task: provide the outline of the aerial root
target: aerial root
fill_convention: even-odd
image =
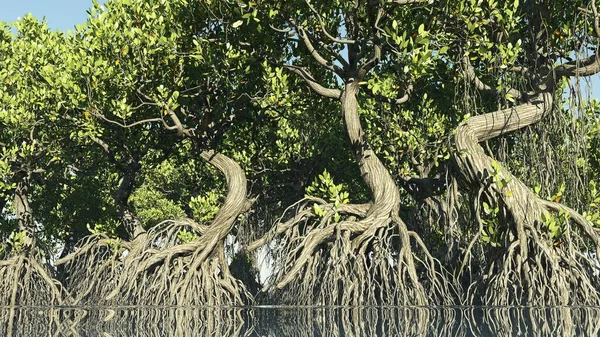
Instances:
[[[480,243],[486,252],[475,268],[481,268],[473,274],[476,278],[469,287],[466,302],[492,305],[600,305],[600,284],[597,277],[598,268],[593,261],[597,261],[600,239],[597,232],[589,222],[575,211],[563,205],[542,200],[518,178],[487,155],[480,142],[536,122],[550,106],[551,97],[545,97],[542,104],[525,104],[514,108],[476,116],[457,128],[455,137],[456,153],[454,159],[461,188],[477,196],[473,201],[473,210],[478,227],[465,253],[459,276],[467,276],[465,266],[472,267],[471,259],[473,247],[479,242],[484,229],[484,222],[487,221],[489,244]],[[553,218],[552,213],[562,213],[570,216],[564,223]],[[480,207],[485,201],[489,207],[486,219]],[[550,230],[551,221],[561,230]],[[593,250],[589,251],[590,244],[594,245]]]
[[[275,261],[279,261],[273,276],[266,288],[274,288],[272,296],[285,303],[306,304],[371,305],[379,304],[422,305],[432,303],[452,303],[450,285],[438,261],[430,255],[421,239],[414,233],[409,232],[400,218],[396,215],[366,214],[372,205],[353,205],[347,204],[335,206],[317,198],[308,198],[295,205],[295,213],[290,220],[281,222],[264,238],[256,241],[262,243],[278,240]],[[314,210],[315,203],[325,212],[317,216]],[[249,246],[249,250],[255,249],[259,244],[254,243]],[[340,221],[335,222],[336,216],[341,216]],[[413,243],[418,255],[412,248]]]
[[[49,271],[39,263],[33,252],[29,254],[19,254],[0,262],[0,280],[2,280],[0,287],[0,302],[8,306],[37,305],[60,305],[68,295],[59,282],[52,277]]]
[[[139,305],[203,305],[212,306],[244,304],[251,298],[243,285],[231,275],[225,254],[223,239],[227,235],[217,226],[206,227],[195,225],[191,222],[179,221],[168,221],[150,230],[139,243],[140,247],[134,253],[130,252],[124,260],[118,281],[112,291],[106,295],[106,300]],[[189,242],[183,242],[180,234],[183,229],[197,237]]]
[[[485,305],[549,305],[553,306],[570,305],[600,305],[600,283],[595,275],[599,270],[589,252],[580,253],[581,247],[589,247],[589,242],[593,243],[594,254],[597,254],[600,240],[597,233],[591,224],[575,211],[561,204],[545,201],[530,194],[530,202],[536,202],[544,211],[557,212],[562,211],[570,216],[564,226],[564,231],[560,237],[551,238],[549,231],[541,221],[530,222],[517,222],[507,235],[508,239],[501,255],[488,266],[484,273],[483,279],[487,285],[482,297]],[[511,213],[517,207],[524,207],[515,203],[509,203],[505,205]],[[468,298],[472,303],[476,294],[476,288]],[[573,230],[578,230],[574,236]]]
[[[38,258],[36,252],[29,252],[28,254],[20,253],[0,262],[0,303],[5,306],[4,310],[0,310],[0,331],[5,331],[7,335],[12,335],[13,328],[28,318],[22,317],[23,313],[17,308],[24,306],[54,306],[63,304],[69,296],[58,281],[51,276],[50,271],[38,262]],[[50,315],[49,319],[51,324],[58,324],[57,317]]]
[[[205,304],[213,305],[240,303],[247,297],[245,289],[233,277],[229,271],[221,241],[212,235],[213,240],[208,240],[208,227],[200,225],[192,221],[183,220],[179,221],[165,221],[148,232],[139,236],[131,242],[110,238],[102,234],[94,234],[84,239],[77,251],[56,262],[67,266],[66,284],[74,293],[73,304],[92,303],[96,304],[169,305]],[[183,242],[179,234],[184,230],[201,239]]]
[[[63,258],[56,261],[55,265],[64,265],[66,276],[64,282],[66,287],[72,294],[73,299],[71,304],[75,305],[88,304],[106,304],[105,297],[114,289],[115,285],[123,266],[124,252],[130,252],[135,251],[134,247],[134,243],[108,237],[104,234],[93,234],[81,240],[76,251]]]

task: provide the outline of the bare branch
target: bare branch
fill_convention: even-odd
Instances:
[[[335,99],[339,99],[342,93],[340,90],[336,89],[327,88],[319,84],[308,71],[304,68],[292,65],[284,65],[285,68],[295,73],[304,79],[312,90],[318,94],[322,96]]]
[[[314,47],[308,35],[305,31],[304,28],[296,24],[294,20],[290,20],[290,22],[295,28],[299,37],[303,40],[304,43],[310,53],[317,62],[327,69],[336,73],[338,76],[343,77],[343,70],[338,66],[329,61],[322,57],[318,51]]]
[[[376,0],[372,0],[370,3],[371,6],[376,6],[381,4],[385,6],[391,7],[407,5],[412,4],[433,4],[435,0],[396,0],[386,1]]]
[[[362,65],[359,72],[365,74],[378,64],[381,59],[382,55],[382,47],[380,43],[383,30],[379,26],[380,21],[386,13],[382,8],[378,8],[376,14],[371,6],[368,9],[369,16],[373,23],[371,27],[376,40],[372,41],[374,46],[373,55],[369,61]],[[358,59],[362,59],[362,55],[358,55]]]
[[[323,34],[333,42],[344,44],[353,44],[357,42],[355,40],[347,39],[339,39],[333,36],[327,31],[325,27],[325,23],[321,16],[315,8],[311,5],[310,0],[304,0],[307,5],[311,10],[317,17],[319,21]]]
[[[408,101],[408,99],[409,99],[413,89],[413,85],[409,84],[405,90],[404,96],[394,99],[377,94],[373,93],[373,91],[367,87],[362,87],[365,92],[366,93],[370,96],[382,102],[398,105],[402,104]]]
[[[274,26],[271,24],[269,24],[270,28],[275,31],[280,33],[284,33],[287,34],[293,31],[293,30],[289,28],[283,29],[278,28]]]
[[[337,60],[342,66],[345,70],[349,67],[348,62],[337,52],[332,49],[331,46],[327,45],[326,43],[319,39],[318,42],[319,46],[321,47]],[[313,37],[312,34],[311,37]]]
[[[116,161],[112,152],[110,149],[109,145],[101,139],[93,136],[89,138],[95,143],[99,145],[109,156],[111,160],[116,162]]]
[[[120,123],[116,121],[107,118],[99,111],[95,109],[91,112],[93,116],[100,118],[100,119],[112,124],[116,125],[122,128],[130,128],[143,124],[157,122],[162,121],[164,124],[164,120],[160,118],[154,118],[146,119],[129,124]]]
[[[594,20],[593,26],[596,37],[600,38],[600,16],[599,18],[597,7],[595,3],[595,0],[591,0],[590,2],[592,10],[591,13],[590,12],[589,10],[582,8],[577,8],[580,10],[588,14],[589,14],[593,14]]]
[[[557,79],[562,77],[579,76],[590,76],[596,74],[600,72],[600,60],[597,54],[591,56],[582,60],[577,60],[559,65],[559,66],[554,69]]]
[[[176,131],[178,136],[183,136],[190,137],[194,136],[192,130],[185,128],[178,117],[175,112],[168,108],[169,107],[164,106],[165,112],[165,116],[169,117],[174,124],[173,126],[168,125],[161,116],[160,120],[163,122],[164,127],[168,130],[172,131]],[[151,102],[158,104],[154,99],[143,92],[139,88],[135,91],[145,99]]]
[[[498,96],[501,94],[494,88],[482,82],[476,74],[474,68],[470,62],[468,57],[469,56],[465,55],[462,62],[464,67],[466,77],[478,90],[483,91],[490,92]],[[523,94],[519,91],[513,88],[509,88],[506,93],[519,100],[523,97]]]
[[[434,0],[392,0],[394,1],[389,1],[384,4],[393,5],[403,5],[420,3],[425,4],[433,4],[434,2]]]

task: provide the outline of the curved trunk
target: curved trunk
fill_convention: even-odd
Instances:
[[[197,267],[209,256],[215,252],[215,247],[223,242],[232,229],[239,214],[249,209],[251,205],[246,197],[247,189],[247,182],[245,174],[241,167],[232,159],[220,153],[210,150],[201,152],[201,157],[224,174],[227,183],[228,193],[224,202],[212,223],[206,230],[199,239],[191,242],[178,245],[175,253],[168,249],[154,254],[151,258],[144,262],[144,270],[156,264],[173,255],[185,255],[193,252],[198,251],[198,255],[194,257],[195,262],[193,267]]]
[[[514,224],[514,228],[507,233],[503,245],[510,247],[512,242],[517,242],[519,253],[516,263],[516,272],[524,276],[522,288],[531,289],[532,282],[529,264],[525,263],[529,256],[529,241],[526,232],[537,231],[541,225],[540,220],[544,210],[537,197],[527,186],[505,169],[495,172],[492,158],[487,156],[483,148],[479,143],[533,124],[542,119],[552,108],[552,94],[544,94],[531,103],[482,115],[472,117],[464,124],[458,127],[456,131],[455,142],[457,154],[454,159],[464,186],[473,195],[484,199],[490,204],[506,210],[503,221],[509,223]],[[507,182],[502,188],[497,185],[499,181]],[[528,289],[527,297],[532,299],[533,293]],[[483,200],[476,200],[474,204],[479,205]],[[474,237],[479,238],[480,232]],[[493,174],[498,176],[492,179]]]
[[[530,189],[508,171],[503,169],[498,172],[498,179],[502,179],[507,182],[505,187],[501,188],[491,179],[493,168],[493,159],[487,156],[483,148],[479,143],[484,141],[531,125],[542,119],[552,108],[553,101],[551,94],[545,93],[530,103],[507,109],[472,117],[464,124],[458,127],[456,131],[455,142],[457,154],[454,158],[460,177],[465,185],[477,195],[481,187],[489,185],[488,189],[481,191],[490,198],[495,198],[486,194],[493,193],[500,196],[503,203],[510,212],[511,217],[518,226],[517,231],[523,231],[525,226],[533,227],[535,222],[540,219],[543,209]],[[527,248],[523,241],[520,248],[526,252]]]
[[[362,177],[372,193],[373,203],[364,219],[357,221],[364,232],[353,243],[353,247],[358,248],[366,239],[375,234],[376,229],[389,225],[393,220],[398,228],[398,234],[400,238],[400,246],[398,266],[398,274],[399,282],[403,283],[408,280],[417,290],[413,302],[422,304],[427,302],[424,291],[417,274],[413,254],[411,250],[409,233],[405,223],[399,218],[400,202],[399,190],[391,175],[387,169],[371,148],[366,139],[360,120],[357,97],[360,86],[358,81],[347,83],[341,98],[344,122],[348,136],[356,155]],[[409,279],[404,279],[407,274]]]
[[[201,157],[220,171],[224,175],[226,180],[228,193],[224,202],[212,223],[211,228],[219,228],[221,234],[227,236],[239,214],[249,209],[250,203],[246,197],[247,193],[247,182],[245,173],[238,163],[223,154],[211,150],[201,152]]]
[[[485,268],[483,278],[486,284],[482,298],[484,303],[493,305],[526,304],[562,305],[573,304],[597,304],[599,300],[595,278],[590,272],[594,269],[589,260],[578,253],[571,242],[569,228],[565,233],[565,247],[556,247],[544,222],[544,213],[558,209],[571,214],[571,220],[581,227],[584,234],[598,246],[599,241],[589,224],[576,212],[563,205],[551,203],[540,199],[527,186],[487,155],[479,143],[484,141],[536,123],[552,110],[553,98],[550,93],[544,93],[528,103],[512,108],[473,117],[457,128],[454,140],[457,152],[454,156],[460,185],[474,196],[475,215],[479,224],[479,230],[472,239],[468,248],[461,269],[466,265],[471,249],[479,239],[483,230],[483,221],[478,210],[480,204],[484,201],[500,210],[498,222],[508,226],[508,230],[502,230],[505,235],[500,241],[502,255]]]
[[[375,217],[385,217],[387,220],[393,214],[397,214],[399,210],[400,199],[398,189],[389,172],[371,148],[366,139],[360,121],[358,110],[357,96],[359,89],[359,83],[356,81],[347,84],[344,92],[341,98],[342,106],[342,111],[347,134],[357,157],[362,177],[364,181],[372,192],[373,204],[368,213],[366,218]]]
[[[130,258],[133,263],[126,264],[121,274],[119,282],[104,299],[111,300],[121,293],[120,300],[139,305],[205,305],[212,306],[238,304],[244,304],[244,298],[251,298],[243,286],[231,275],[225,255],[224,242],[239,215],[251,206],[246,197],[247,183],[244,171],[235,161],[224,155],[211,150],[201,152],[200,156],[220,171],[226,178],[228,193],[218,213],[210,226],[187,225],[175,222],[165,227],[157,226],[143,236],[141,248]],[[181,243],[177,233],[183,228],[191,229],[202,228],[201,232],[195,232],[199,237],[189,242]],[[159,295],[148,298],[148,290]]]
[[[207,230],[200,239],[203,245],[210,246],[210,249],[205,248],[206,253],[199,257],[201,261],[208,256],[209,251],[213,249],[217,242],[222,244],[225,239],[233,227],[238,216],[242,213],[246,211],[251,207],[251,203],[247,198],[247,180],[244,171],[236,161],[220,153],[211,150],[200,153],[202,158],[216,168],[225,176],[228,192],[226,198],[211,224]]]

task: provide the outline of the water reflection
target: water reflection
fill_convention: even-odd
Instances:
[[[218,309],[210,308],[156,308],[132,307],[125,308],[0,308],[0,335],[13,337],[62,336],[87,337],[95,336],[112,337],[220,336],[227,337],[273,337],[290,336],[305,337],[310,336],[323,337],[446,336],[600,336],[600,308],[578,307],[538,308],[443,307],[439,308],[411,307],[376,308],[299,308],[283,307],[273,308],[261,307]]]

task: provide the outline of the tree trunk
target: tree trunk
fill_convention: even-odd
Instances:
[[[505,235],[500,244],[501,255],[484,266],[483,279],[485,283],[484,294],[470,294],[481,298],[484,304],[499,305],[529,305],[542,304],[547,305],[596,304],[600,301],[595,278],[590,271],[595,268],[587,258],[582,257],[572,243],[573,239],[570,228],[565,230],[565,245],[556,247],[547,227],[545,227],[543,213],[550,211],[565,211],[582,230],[582,235],[591,240],[598,246],[599,240],[588,222],[573,210],[563,205],[542,200],[517,178],[487,155],[479,143],[536,123],[552,110],[553,100],[551,93],[545,93],[526,104],[470,118],[467,122],[457,128],[455,138],[456,152],[454,156],[461,188],[469,192],[474,197],[475,215],[480,227],[472,239],[462,265],[466,266],[472,246],[479,240],[484,225],[478,207],[484,201],[500,210],[497,221],[509,228],[501,229]]]
[[[359,90],[358,80],[347,84],[344,92],[341,98],[343,118],[347,133],[358,161],[361,174],[364,181],[372,192],[373,204],[368,213],[366,218],[375,217],[381,217],[387,219],[393,214],[398,214],[400,201],[399,191],[389,172],[371,148],[366,139],[360,121],[358,109],[357,95]]]
[[[251,205],[246,197],[247,193],[247,182],[245,173],[238,163],[223,154],[211,150],[201,152],[201,157],[220,171],[224,175],[226,180],[228,193],[224,202],[212,223],[211,227],[221,227],[225,236],[229,233],[237,218],[241,213],[247,211]]]
[[[358,80],[346,84],[345,89],[341,98],[343,118],[348,136],[356,155],[362,177],[372,193],[373,203],[364,219],[357,222],[365,233],[360,235],[366,239],[374,234],[376,229],[389,225],[393,221],[397,225],[400,242],[400,250],[398,256],[398,281],[405,287],[404,282],[408,281],[404,276],[408,275],[410,283],[415,289],[414,293],[415,298],[408,300],[411,304],[423,304],[427,303],[426,295],[418,277],[411,247],[409,233],[405,223],[399,218],[400,204],[399,190],[390,173],[368,144],[360,122],[357,97],[360,86]],[[356,247],[362,244],[364,239],[360,238],[354,241],[353,246]],[[403,287],[404,295],[406,293]]]
[[[19,230],[20,231],[25,234],[22,249],[26,252],[30,251],[35,245],[35,225],[29,200],[29,193],[28,195],[29,185],[25,182],[21,182],[16,186],[14,202],[15,204],[15,214]]]
[[[120,185],[114,196],[115,206],[117,212],[129,237],[129,240],[133,241],[140,235],[146,232],[141,222],[132,212],[128,204],[129,198],[133,190],[137,173],[141,167],[136,161],[128,165],[124,174]]]
[[[176,246],[177,255],[186,255],[195,252],[200,252],[194,258],[195,262],[192,268],[198,267],[208,257],[215,252],[215,247],[222,244],[234,225],[237,218],[241,213],[249,209],[251,205],[246,197],[247,189],[247,183],[244,171],[234,160],[222,154],[210,150],[201,152],[201,157],[223,173],[226,179],[228,191],[227,196],[224,202],[212,223],[198,240]],[[145,270],[174,254],[171,250],[168,249],[155,254],[145,262],[143,269]]]
[[[481,191],[487,199],[497,199],[500,195],[501,202],[509,210],[511,218],[517,226],[516,230],[521,233],[528,227],[534,228],[541,217],[543,208],[535,194],[517,178],[512,175],[507,169],[501,169],[498,177],[508,183],[502,190],[491,178],[493,170],[493,159],[489,157],[479,143],[533,124],[540,120],[551,111],[553,103],[552,94],[546,93],[529,103],[515,107],[472,117],[464,124],[458,127],[456,131],[455,142],[457,153],[454,157],[463,186],[477,195],[482,187],[489,185],[487,189]],[[522,240],[520,249],[526,254],[527,250],[526,242]]]

